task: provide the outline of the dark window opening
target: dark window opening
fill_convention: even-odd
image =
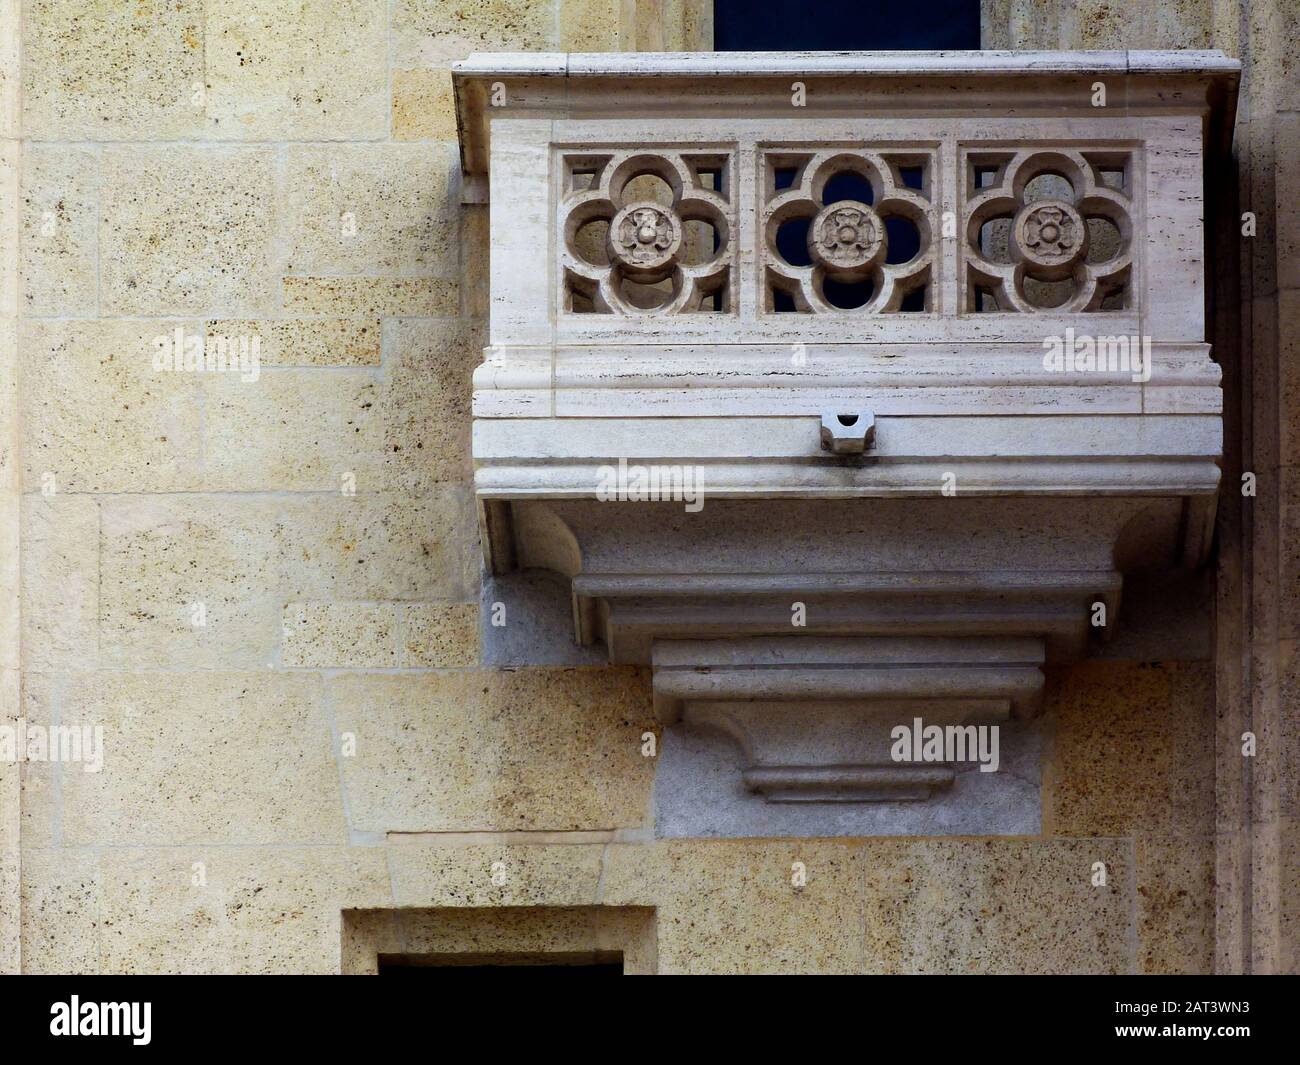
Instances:
[[[398,955],[378,955],[378,975],[434,978],[456,976],[494,976],[517,977],[623,975],[623,953],[601,951],[588,953],[551,953],[535,954],[513,953],[474,954],[466,953]]]
[[[859,0],[714,0],[715,49],[721,51],[855,50],[927,50],[980,48],[980,0],[878,0],[866,6]]]

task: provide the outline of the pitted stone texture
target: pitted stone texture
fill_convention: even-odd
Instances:
[[[535,0],[396,0],[392,13],[392,61],[396,66],[407,67],[444,65],[475,52],[504,51],[543,51],[555,43],[555,14],[553,2]]]
[[[201,486],[200,400],[198,374],[154,370],[155,341],[181,327],[188,334],[202,334],[199,324],[136,320],[26,322],[21,330],[24,482],[27,491],[86,492],[156,492],[193,490]]]
[[[318,277],[285,277],[282,282],[285,313],[308,315],[344,315],[355,317],[451,317],[459,312],[459,283],[454,280],[438,278]]]
[[[185,139],[200,136],[205,126],[203,0],[174,0],[125,4],[110,0],[30,0],[24,6],[23,133],[40,139]]]
[[[25,846],[22,855],[22,972],[31,975],[71,974],[96,974],[101,972],[100,944],[102,883],[98,855],[89,850],[49,849]]]
[[[862,851],[856,846],[811,840],[697,843],[665,841],[649,845],[612,845],[607,849],[602,902],[609,905],[656,906],[658,961],[660,974],[689,973],[850,973],[862,971],[864,963],[862,932],[864,913]],[[793,882],[802,875],[805,885],[796,889]]]
[[[879,973],[949,973],[1112,974],[1132,971],[1132,844],[1112,839],[1060,841],[970,839],[966,840],[872,840],[865,843],[861,859],[866,876],[866,970]],[[1106,886],[1092,886],[1097,862],[1105,864]]]
[[[409,667],[437,669],[475,667],[480,663],[479,629],[479,607],[477,603],[412,603],[405,606],[404,664]]]
[[[218,138],[260,140],[325,140],[370,139],[387,136],[388,116],[386,65],[386,0],[241,0],[239,4],[206,3],[204,53],[207,87],[206,107],[208,136]]]
[[[393,139],[399,141],[416,141],[421,140],[454,141],[456,137],[456,119],[450,71],[446,69],[413,69],[392,71]]]
[[[103,726],[103,768],[97,773],[71,762],[62,767],[63,839],[67,845],[294,844],[343,843],[345,832],[338,774],[321,700],[321,680],[313,676],[205,673],[179,675],[166,673],[94,673],[69,676],[61,691],[62,724]]]
[[[471,480],[471,413],[473,368],[481,362],[486,335],[481,327],[460,321],[400,319],[386,326],[387,359],[378,402],[385,420],[382,475],[385,486],[393,490],[424,491],[444,483],[470,484]]]
[[[379,403],[381,386],[373,371],[349,369],[327,374],[311,369],[282,369],[261,372],[255,382],[234,373],[204,375],[203,379],[206,466],[202,483],[208,491],[374,492],[382,487],[381,471],[386,459],[384,443],[384,410]]]
[[[222,668],[269,669],[279,637],[281,599],[278,593],[280,562],[276,555],[281,504],[268,498],[211,496],[160,497],[116,496],[101,502],[100,651],[102,664],[108,668],[177,670]]]
[[[31,144],[23,149],[23,214],[21,248],[22,309],[29,316],[94,316],[97,308],[98,265],[97,226],[99,171],[99,153],[93,149]]]
[[[382,329],[378,318],[333,318],[327,319],[249,320],[217,319],[206,323],[207,336],[246,337],[258,339],[259,366],[380,366]]]
[[[1063,675],[1054,696],[1049,696],[1046,713],[1055,715],[1055,749],[1046,769],[1044,829],[1047,834],[1069,836],[1204,834],[1212,830],[1214,774],[1213,741],[1213,671],[1208,664],[1135,664],[1095,661],[1076,666]]]
[[[1213,836],[1197,838],[1143,838],[1136,841],[1139,947],[1138,968],[1141,973],[1192,975],[1214,972],[1215,894],[1214,880],[1215,860]]]
[[[21,539],[23,669],[37,671],[93,668],[97,663],[98,646],[99,570],[99,503],[92,496],[58,495],[49,498],[30,494],[24,499]]]
[[[390,846],[387,852],[395,905],[402,907],[450,906],[464,907],[579,906],[599,902],[603,847],[587,845],[519,845],[424,846],[406,844]]]
[[[111,146],[104,149],[99,239],[101,312],[114,315],[253,315],[274,310],[279,302],[280,251],[276,237],[274,173],[275,149],[170,144],[155,146]]]
[[[286,606],[284,613],[281,664],[287,667],[320,668],[392,668],[405,664],[398,647],[402,608],[390,603],[339,603],[297,603]]]
[[[647,818],[654,761],[641,755],[643,733],[652,732],[647,679],[641,671],[532,669],[516,671],[343,676],[327,681],[338,730],[356,735],[356,756],[341,760],[354,832],[606,829],[643,826]]]
[[[254,974],[258,973],[329,974],[340,971],[340,911],[351,908],[377,908],[391,905],[391,893],[382,851],[375,848],[314,847],[308,848],[182,848],[102,851],[102,963],[105,971],[119,973]]]
[[[456,276],[458,251],[456,218],[449,195],[448,178],[455,157],[444,145],[361,145],[293,146],[286,149],[282,166],[284,189],[283,222],[288,245],[286,272],[298,275]]]

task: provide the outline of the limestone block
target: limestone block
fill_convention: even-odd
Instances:
[[[487,316],[489,309],[490,246],[489,231],[489,213],[486,205],[467,205],[462,211],[461,242],[461,268],[463,303],[463,313],[468,317],[482,318]]]
[[[441,489],[422,496],[394,493],[319,496],[286,500],[282,505],[273,533],[283,566],[285,600],[398,600],[467,599],[477,584],[477,551],[467,490]],[[269,529],[261,527],[258,535],[265,536]]]
[[[403,319],[390,324],[387,363],[379,403],[386,421],[383,453],[385,486],[392,490],[425,491],[441,483],[470,483],[472,369],[482,360],[483,330],[477,326],[443,320]]]
[[[459,287],[457,281],[439,278],[319,277],[285,277],[282,282],[285,312],[304,315],[344,315],[352,317],[401,317],[424,316],[445,317],[456,316],[459,308]]]
[[[97,226],[99,170],[98,150],[33,144],[26,146],[23,161],[23,208],[20,274],[22,282],[22,309],[27,316],[94,316],[97,306],[98,265]]]
[[[340,971],[340,911],[349,908],[375,908],[392,904],[382,851],[375,848],[188,848],[103,851],[102,946],[104,971],[115,973],[258,973],[328,974]]]
[[[559,12],[559,45],[562,50],[575,52],[634,51],[639,45],[631,39],[636,27],[624,25],[623,10],[626,6],[621,0],[558,0]]]
[[[388,122],[386,63],[387,25],[385,0],[241,0],[238,4],[206,3],[204,54],[207,87],[208,135],[216,138],[247,139],[338,140],[386,137]]]
[[[326,668],[389,668],[403,665],[399,644],[400,612],[395,604],[340,603],[292,603],[285,606],[283,628],[284,638],[280,664],[286,667]]]
[[[287,272],[300,275],[375,274],[405,276],[436,275],[450,278],[456,274],[458,252],[455,214],[449,198],[448,177],[454,156],[444,145],[372,145],[293,146],[286,150],[283,166],[283,222],[288,245]]]
[[[643,733],[652,732],[647,678],[637,670],[530,669],[517,671],[344,676],[328,681],[339,732],[356,735],[356,756],[341,761],[353,830],[374,832],[604,829],[641,826],[646,822],[654,760],[641,755]]]
[[[616,905],[656,905],[659,973],[850,973],[863,971],[863,865],[859,846],[812,840],[774,841],[662,841],[649,845],[611,845],[607,851],[602,903]],[[801,888],[793,884],[801,876],[807,879]]]
[[[24,135],[45,139],[144,139],[175,140],[200,136],[204,128],[204,0],[151,0],[127,5],[106,0],[32,0],[24,5],[23,64]]]
[[[103,664],[109,668],[156,669],[269,668],[279,636],[280,615],[277,502],[265,498],[211,495],[152,498],[124,496],[105,499],[101,505],[100,650]]]
[[[480,659],[479,630],[479,607],[477,603],[412,603],[405,607],[405,623],[404,666],[439,669],[478,666]]]
[[[21,846],[25,848],[55,847],[60,841],[58,824],[61,805],[59,790],[60,764],[47,760],[9,763],[0,761],[0,773],[12,773],[20,779],[20,787],[13,792],[19,799],[18,823]],[[26,725],[47,728],[58,720],[55,707],[59,682],[56,676],[28,670],[22,674],[19,709]],[[16,726],[18,721],[6,715],[6,723]],[[15,736],[16,754],[22,751]]]
[[[100,950],[102,881],[98,858],[94,851],[24,847],[22,855],[22,916],[21,929],[23,972],[27,974],[95,974],[100,972]]]
[[[24,498],[22,536],[22,628],[23,667],[28,670],[64,671],[94,667],[98,650],[99,564],[99,504],[92,496],[57,494],[48,498],[33,494]]]
[[[1213,973],[1215,920],[1214,841],[1212,837],[1195,838],[1142,838],[1136,842],[1139,956],[1138,971],[1146,973],[1195,975]]]
[[[866,873],[866,969],[882,973],[1071,973],[1122,973],[1131,971],[1132,844],[1117,840],[899,840],[867,840],[861,859]],[[1105,866],[1106,885],[1093,886],[1098,861]]]
[[[393,885],[394,904],[399,907],[546,906],[582,906],[598,902],[603,847],[599,845],[517,845],[419,846],[411,844],[391,846],[387,852]]]
[[[125,320],[25,322],[21,330],[24,481],[28,491],[85,492],[155,492],[192,490],[200,485],[200,404],[197,374],[154,369],[155,340],[179,328],[193,334],[196,324]]]
[[[447,141],[454,140],[456,136],[456,120],[450,73],[447,68],[427,69],[393,70],[392,78],[393,139],[400,141],[430,140]]]
[[[207,375],[203,381],[205,406],[205,488],[216,491],[374,491],[380,487],[380,472],[384,463],[384,411],[379,405],[380,385],[372,371],[348,369],[326,374],[318,370],[284,368],[261,372],[255,382],[236,374]]]
[[[254,320],[213,319],[206,324],[206,336],[242,337],[257,338],[260,366],[379,366],[381,361],[382,324],[375,318],[328,318],[324,319]]]
[[[477,51],[539,51],[555,43],[555,14],[552,0],[397,0],[392,11],[392,60],[397,66],[406,67],[443,65]]]
[[[199,146],[173,144],[164,146],[114,146],[104,149],[104,172],[99,231],[101,308],[105,314],[214,315],[245,316],[272,311],[278,303],[280,266],[276,238],[273,149]]]
[[[1056,714],[1055,753],[1046,766],[1044,829],[1050,835],[1095,836],[1207,831],[1213,775],[1213,752],[1207,745],[1208,670],[1202,664],[1195,667],[1202,683],[1175,681],[1183,667],[1176,664],[1135,664],[1095,661],[1076,666],[1060,679],[1059,689],[1049,701],[1048,712]]]
[[[179,676],[167,673],[89,673],[68,677],[62,693],[62,724],[103,727],[104,749],[102,770],[88,773],[85,765],[65,764],[62,774],[64,843],[71,845],[127,845],[343,843],[344,817],[329,729],[321,704],[321,680],[313,676],[200,672]]]

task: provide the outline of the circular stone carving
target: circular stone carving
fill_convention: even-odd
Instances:
[[[831,269],[853,273],[865,273],[877,263],[885,251],[885,231],[880,219],[869,206],[853,201],[840,201],[822,208],[809,228],[808,238],[809,250],[814,260]]]
[[[1072,205],[1062,201],[1048,200],[1028,204],[1019,213],[1014,224],[1014,248],[1019,257],[1030,266],[1032,272],[1046,279],[1066,278],[1087,253],[1088,231],[1082,216]]]
[[[612,260],[622,264],[632,276],[662,278],[679,253],[682,241],[682,225],[672,210],[652,202],[638,202],[626,206],[615,215],[609,227],[609,242]]]

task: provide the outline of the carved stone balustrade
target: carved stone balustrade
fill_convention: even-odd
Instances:
[[[1216,52],[983,53],[476,55],[454,67],[466,201],[490,203],[490,341],[474,380],[474,455],[485,551],[494,572],[544,567],[569,580],[576,640],[605,648],[611,661],[651,664],[660,718],[722,729],[738,743],[744,786],[774,802],[919,800],[951,786],[955,767],[897,760],[886,737],[898,722],[995,723],[1038,713],[1045,665],[1075,661],[1116,628],[1126,570],[1202,564],[1209,549],[1220,477],[1220,373],[1206,342],[1205,163],[1229,138],[1239,65]]]

